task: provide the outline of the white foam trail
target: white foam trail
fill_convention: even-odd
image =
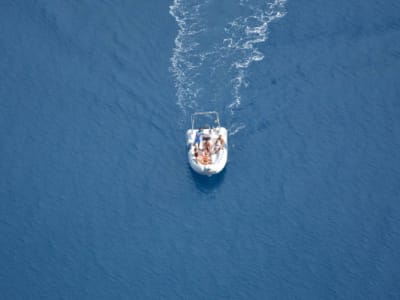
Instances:
[[[266,42],[268,35],[268,27],[270,22],[285,15],[285,6],[286,0],[274,0],[276,1],[266,3],[266,8],[254,6],[250,6],[252,13],[248,16],[241,16],[232,21],[225,30],[228,37],[224,39],[225,44],[232,52],[237,53],[238,59],[232,63],[231,68],[235,70],[236,75],[232,80],[233,89],[232,90],[233,101],[228,107],[233,115],[235,109],[241,105],[241,96],[240,91],[242,87],[247,85],[245,80],[246,74],[245,69],[247,69],[252,62],[261,61],[265,56],[256,48],[256,44]],[[249,5],[249,1],[241,0],[239,5],[244,6]]]
[[[243,123],[238,123],[240,124],[233,124],[229,127],[228,132],[229,132],[229,136],[233,136],[237,134],[240,130],[244,129],[247,126]]]
[[[187,5],[186,0],[174,0],[173,4],[170,7],[170,13],[175,19],[179,27],[177,36],[175,39],[175,46],[171,60],[172,65],[170,69],[176,79],[175,84],[178,99],[177,103],[184,112],[189,108],[195,110],[197,106],[196,98],[200,91],[200,87],[196,87],[196,83],[194,80],[193,72],[204,59],[205,54],[197,55],[196,50],[199,44],[196,40],[196,35],[204,31],[205,29],[201,23],[200,11],[201,5]],[[195,57],[198,56],[197,65],[194,61],[190,59]]]
[[[178,25],[178,33],[175,39],[175,46],[171,60],[171,65],[170,69],[175,79],[176,92],[178,105],[185,115],[189,111],[194,111],[204,109],[228,109],[234,116],[234,111],[239,108],[242,100],[241,90],[248,85],[247,76],[247,69],[254,62],[264,60],[264,54],[257,48],[257,44],[265,42],[268,37],[269,23],[285,15],[285,0],[273,0],[268,2],[253,0],[240,0],[238,4],[232,3],[232,5],[241,5],[240,9],[233,8],[229,13],[242,13],[238,16],[232,15],[230,22],[212,26],[208,25],[211,19],[212,10],[207,13],[207,9],[212,9],[217,0],[202,1],[194,0],[175,0],[170,7],[170,13],[175,19]],[[231,135],[235,134],[246,126],[242,124],[233,128]],[[209,106],[203,107],[203,103]]]

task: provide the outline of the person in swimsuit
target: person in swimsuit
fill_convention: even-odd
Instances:
[[[205,153],[208,153],[206,154],[211,155],[211,144],[209,140],[207,140],[209,139],[205,140],[204,145],[203,143]]]
[[[206,152],[205,152],[202,157],[201,159],[201,163],[205,165],[210,164],[211,164],[211,159],[210,155]]]
[[[195,146],[194,151],[195,160],[198,161],[200,160],[199,153],[197,146]]]
[[[225,143],[224,139],[223,139],[221,134],[220,134],[217,139],[215,143],[215,152],[217,153],[224,148]]]

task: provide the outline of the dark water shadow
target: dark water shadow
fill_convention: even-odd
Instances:
[[[197,173],[194,171],[189,167],[190,170],[192,175],[193,180],[198,190],[203,193],[207,194],[211,193],[217,189],[219,188],[219,187],[223,182],[227,171],[227,167],[226,167],[218,174],[210,176],[201,175]]]

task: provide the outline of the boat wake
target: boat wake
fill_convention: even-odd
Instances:
[[[246,126],[243,122],[237,122],[234,117],[242,102],[242,89],[248,85],[247,70],[251,64],[264,58],[263,53],[257,48],[257,44],[265,42],[268,37],[268,27],[271,22],[285,15],[285,0],[262,1],[258,0],[242,0],[228,7],[219,1],[205,0],[200,3],[194,0],[175,0],[170,7],[170,13],[175,19],[178,25],[178,33],[175,39],[175,46],[171,60],[171,65],[170,69],[175,79],[177,103],[186,118],[188,112],[207,110],[219,110],[234,129],[230,135],[234,135]]]

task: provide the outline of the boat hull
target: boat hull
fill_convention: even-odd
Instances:
[[[203,142],[200,143],[199,147],[200,151],[200,155],[196,158],[194,148],[195,150],[194,143],[197,131],[197,129],[189,129],[186,134],[187,141],[188,157],[189,165],[196,173],[209,176],[220,173],[225,167],[228,159],[228,136],[226,128],[222,127],[210,129],[205,129],[204,133],[209,136],[212,147],[211,155],[210,154],[208,163],[204,163],[202,156]],[[213,147],[216,143],[216,140],[220,134],[225,142],[224,147]]]

